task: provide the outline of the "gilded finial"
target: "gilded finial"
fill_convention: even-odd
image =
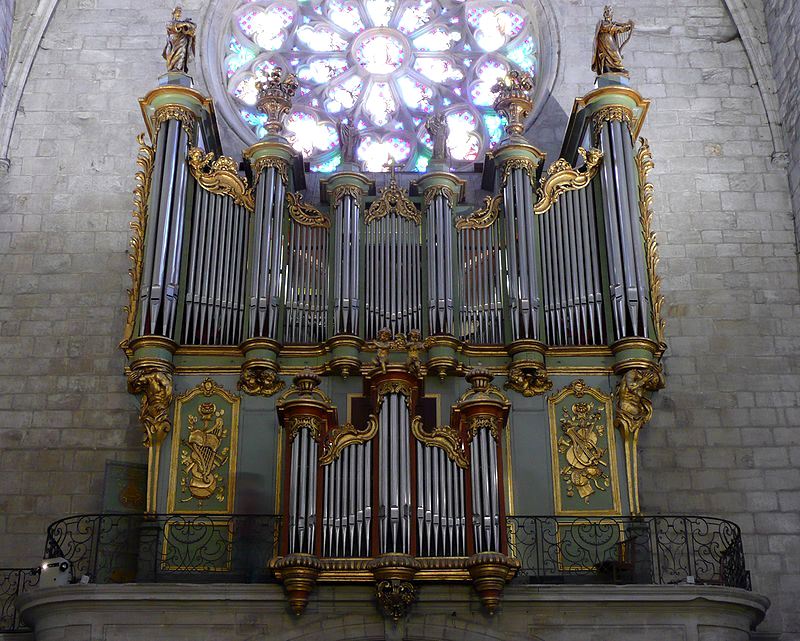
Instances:
[[[612,7],[605,5],[602,19],[597,25],[591,69],[599,76],[610,73],[628,76],[628,72],[623,65],[622,50],[631,37],[634,26],[633,20],[622,23],[614,22]]]
[[[258,93],[256,104],[258,109],[268,117],[265,126],[268,133],[274,135],[280,135],[283,129],[282,120],[292,107],[292,100],[299,86],[294,74],[283,75],[282,67],[274,67],[267,76],[257,79],[255,84]]]
[[[161,56],[166,60],[167,72],[188,73],[188,63],[195,55],[196,26],[193,20],[182,18],[182,8],[179,4],[172,10],[172,20],[166,24],[167,34],[167,40]]]
[[[530,94],[534,86],[533,80],[530,74],[513,70],[507,75],[501,79],[491,88],[492,92],[498,94],[494,102],[494,109],[506,118],[507,122],[506,129],[509,136],[518,136],[522,134],[525,120],[530,114],[533,104]]]

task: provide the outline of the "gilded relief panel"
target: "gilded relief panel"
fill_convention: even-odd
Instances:
[[[174,430],[172,445],[168,509],[170,513],[196,514],[233,513],[234,504],[239,414],[240,399],[219,386],[212,379],[207,379],[198,386],[186,392],[176,399]]]
[[[621,503],[612,417],[612,398],[599,390],[589,387],[580,378],[548,398],[548,408],[553,476],[555,509],[557,515],[621,515]]]

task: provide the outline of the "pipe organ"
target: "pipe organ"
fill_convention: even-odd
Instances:
[[[576,101],[560,158],[544,170],[544,155],[524,137],[522,123],[530,109],[529,84],[517,74],[499,86],[496,107],[508,120],[506,136],[486,158],[480,183],[488,193],[477,194],[478,176],[450,173],[445,158],[433,158],[429,171],[407,178],[395,173],[366,174],[350,159],[320,181],[319,198],[302,195],[307,178],[279,123],[291,106],[292,84],[277,71],[260,90],[259,104],[268,118],[267,135],[244,152],[243,169],[219,150],[213,104],[174,74],[141,101],[152,143],[142,143],[132,246],[133,284],[123,347],[129,357],[131,391],[142,395],[141,419],[149,438],[148,510],[154,513],[167,495],[176,511],[251,510],[254,503],[273,505],[283,518],[272,571],[284,582],[295,610],[301,611],[316,580],[472,580],[490,611],[518,565],[505,517],[518,509],[583,517],[639,513],[636,438],[649,417],[647,394],[663,384],[659,360],[665,347],[647,176],[652,164],[646,140],[635,145],[649,103],[620,83],[606,84]],[[173,393],[197,386],[196,376],[214,377],[203,389],[238,389],[242,407],[236,417],[226,415],[210,390],[205,405],[172,416]],[[232,455],[221,443],[238,443],[238,480],[215,472]],[[192,463],[190,450],[202,442],[202,456]],[[172,455],[158,457],[163,442],[172,443]],[[203,483],[215,491],[185,494]]]

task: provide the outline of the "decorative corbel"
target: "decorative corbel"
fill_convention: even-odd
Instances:
[[[314,588],[321,569],[320,561],[317,557],[306,554],[292,554],[272,560],[270,565],[277,578],[282,581],[287,593],[290,607],[295,615],[300,616],[308,604],[310,595]]]
[[[532,361],[524,362],[520,361],[511,365],[509,369],[507,381],[504,386],[505,389],[510,389],[519,393],[526,397],[531,397],[542,394],[552,389],[553,384],[549,377],[547,372],[541,363]]]
[[[198,147],[193,147],[188,151],[187,159],[191,173],[200,186],[211,193],[232,197],[234,202],[244,207],[251,212],[254,210],[254,197],[246,179],[238,175],[236,162],[231,158],[223,155],[215,159],[213,152],[206,153]]]
[[[419,561],[413,557],[402,554],[385,554],[372,560],[369,565],[376,582],[376,596],[379,607],[385,616],[390,617],[396,622],[407,615],[417,596],[413,579],[420,566]]]
[[[493,616],[499,606],[505,584],[512,579],[519,569],[521,561],[497,552],[482,552],[474,555],[468,559],[467,566],[473,585],[489,615]]]
[[[615,410],[614,425],[621,433],[624,445],[629,498],[631,507],[631,514],[635,516],[641,513],[639,502],[638,456],[637,448],[640,429],[651,419],[653,412],[652,401],[647,397],[648,393],[661,389],[666,386],[662,366],[654,365],[650,367],[639,367],[626,370],[622,375],[615,392]]]
[[[578,150],[585,162],[585,167],[581,170],[573,168],[567,161],[561,158],[556,161],[549,167],[546,175],[541,178],[537,193],[537,201],[534,206],[534,213],[538,215],[547,212],[557,200],[560,195],[566,192],[586,188],[597,173],[604,154],[598,149],[594,148],[587,150],[581,147]]]
[[[172,368],[170,364],[159,362],[135,366],[128,377],[128,391],[133,394],[141,394],[139,419],[144,431],[143,445],[148,448],[148,473],[146,511],[153,514],[156,510],[157,482],[161,445],[173,426],[169,416],[169,409],[173,400],[173,385]]]
[[[271,396],[284,388],[285,384],[279,377],[273,366],[256,363],[252,364],[244,363],[239,380],[237,384],[237,389],[244,392],[249,395],[255,395],[267,397]]]

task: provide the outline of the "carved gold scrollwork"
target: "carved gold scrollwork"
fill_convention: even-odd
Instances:
[[[579,148],[580,155],[584,158],[585,166],[583,170],[574,169],[566,160],[560,159],[553,163],[548,170],[547,175],[542,178],[537,193],[537,201],[534,207],[534,214],[542,214],[549,210],[560,195],[566,192],[581,189],[587,186],[595,176],[599,168],[603,155],[599,149],[593,148],[587,151],[583,148]]]
[[[330,198],[331,205],[335,207],[344,196],[348,196],[358,201],[362,196],[363,192],[357,186],[349,184],[342,184],[333,189]]]
[[[216,159],[213,152],[205,153],[201,148],[193,147],[189,151],[187,160],[192,175],[201,187],[212,193],[231,197],[237,203],[250,211],[254,210],[254,198],[246,180],[238,175],[236,162],[231,157],[223,156]]]
[[[322,453],[319,459],[320,465],[325,465],[329,464],[338,458],[341,453],[347,446],[364,443],[372,439],[378,433],[378,418],[374,415],[369,415],[364,429],[360,430],[352,424],[348,423],[343,424],[334,428],[329,432],[322,445]]]
[[[503,198],[500,194],[497,196],[486,196],[482,207],[478,209],[466,216],[456,220],[455,225],[456,229],[460,231],[467,229],[481,229],[486,228],[492,225],[498,217]]]
[[[421,222],[421,215],[407,195],[404,190],[400,189],[393,175],[390,180],[389,185],[381,189],[379,198],[371,204],[365,218],[365,223],[368,224],[391,213],[410,220],[419,225]]]
[[[144,240],[148,214],[148,204],[155,153],[155,149],[145,143],[145,135],[141,134],[136,138],[139,145],[139,150],[136,162],[140,169],[135,175],[133,220],[129,223],[133,233],[130,240],[129,256],[133,264],[128,271],[131,279],[131,287],[127,290],[128,296],[128,305],[124,308],[126,316],[123,338],[119,345],[122,350],[126,349],[133,336],[137,312],[143,261]]]
[[[426,445],[442,449],[455,464],[464,469],[468,468],[469,464],[464,447],[463,443],[458,432],[447,425],[435,427],[432,432],[425,431],[421,416],[415,416],[411,423],[411,429],[412,433],[417,440]]]
[[[395,622],[406,616],[411,606],[416,599],[416,590],[412,582],[398,579],[386,579],[378,582],[376,586],[376,597],[381,609],[385,615],[391,617]]]
[[[244,392],[249,395],[255,395],[267,397],[271,396],[282,389],[284,387],[284,383],[278,376],[275,370],[271,367],[260,365],[250,365],[244,364],[239,380],[237,383],[237,389]]]
[[[608,105],[601,108],[594,113],[591,119],[593,145],[598,147],[602,130],[606,122],[616,121],[621,122],[626,122],[633,132],[635,128],[634,116],[632,110],[622,105]]]
[[[254,181],[253,190],[257,184],[263,171],[268,168],[274,168],[279,175],[284,185],[288,185],[289,175],[289,165],[287,161],[281,158],[270,156],[261,156],[255,160],[252,166]]]
[[[653,412],[652,401],[647,397],[648,393],[663,388],[665,383],[662,367],[653,365],[652,367],[627,369],[621,377],[615,392],[615,410],[614,425],[622,434],[625,452],[628,489],[631,505],[631,514],[636,515],[640,514],[639,498],[638,455],[637,448],[640,429],[651,419]]]
[[[652,315],[652,322],[655,329],[657,341],[665,348],[665,321],[662,316],[662,309],[664,302],[664,298],[661,294],[661,280],[657,273],[659,258],[656,236],[652,229],[653,210],[652,209],[654,187],[648,180],[649,174],[654,165],[648,140],[640,137],[640,147],[635,156],[639,177],[639,196],[640,222],[645,243],[645,255],[651,295]]]
[[[425,190],[423,197],[423,210],[427,210],[433,200],[439,196],[446,198],[452,210],[456,205],[456,196],[452,189],[445,185],[435,185]]]
[[[303,202],[303,198],[301,194],[297,193],[287,192],[286,197],[288,205],[288,212],[292,219],[299,224],[310,227],[330,228],[330,221],[318,209],[307,203]]]
[[[523,170],[526,174],[532,188],[535,189],[535,179],[537,168],[537,163],[528,158],[520,157],[511,158],[504,162],[502,166],[501,181],[502,186],[505,187],[512,171],[517,170]]]
[[[415,390],[412,387],[409,383],[403,380],[389,380],[381,383],[375,388],[379,406],[382,405],[384,397],[389,394],[394,393],[404,395],[406,404],[410,406],[410,402]]]
[[[531,361],[514,363],[509,369],[508,378],[504,387],[515,391],[526,397],[530,397],[542,394],[548,391],[552,388],[553,384],[549,378],[546,369],[539,363]]]
[[[188,137],[190,145],[194,142],[197,117],[195,113],[190,109],[182,105],[174,104],[167,104],[156,109],[153,115],[153,139],[157,138],[159,130],[162,124],[168,120],[178,120]]]

